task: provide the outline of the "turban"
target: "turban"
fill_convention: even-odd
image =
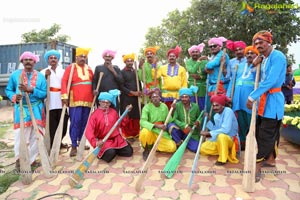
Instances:
[[[120,91],[116,89],[112,90],[111,90],[107,92],[101,92],[98,98],[99,101],[106,100],[110,101],[116,108],[116,98],[120,95]]]
[[[161,98],[161,92],[159,88],[154,88],[149,91],[147,91],[147,95],[150,97],[155,93],[159,95]]]
[[[102,57],[103,58],[106,56],[111,56],[113,59],[115,57],[116,51],[108,50],[108,49],[104,51],[103,50]]]
[[[134,62],[135,58],[135,54],[133,53],[125,55],[121,56],[123,57],[123,62],[125,63],[127,59],[132,59]]]
[[[76,56],[82,56],[80,55],[88,56],[89,52],[91,49],[89,48],[82,48],[78,47],[77,49],[76,47]]]
[[[255,40],[259,39],[262,40],[263,40],[271,44],[272,44],[272,37],[273,37],[271,33],[268,31],[260,31],[256,33],[253,37],[252,41],[254,44]]]
[[[226,45],[226,46],[229,50],[234,51],[238,48],[245,49],[246,47],[246,43],[242,41],[235,41],[227,40]]]
[[[50,56],[55,56],[57,59],[58,61],[60,58],[60,53],[58,51],[54,50],[50,50],[45,53],[44,58],[47,64],[48,62],[49,55]]]
[[[181,88],[179,91],[179,96],[181,97],[183,95],[193,96],[194,93],[197,93],[198,89],[198,87],[196,86],[190,86],[190,88]]]
[[[210,100],[212,103],[215,102],[221,105],[225,106],[225,103],[229,101],[228,97],[226,95],[222,94],[215,94],[217,95],[212,95]]]
[[[32,59],[35,63],[39,62],[39,56],[34,54],[34,53],[28,51],[24,51],[26,52],[23,52],[19,59],[22,63],[23,58],[24,59]]]
[[[252,51],[253,52],[257,55],[259,55],[259,53],[257,49],[253,46],[247,46],[244,51],[245,56],[246,55],[248,51]]]
[[[177,46],[175,47],[177,48],[168,50],[167,55],[168,57],[170,53],[174,53],[176,57],[177,58],[178,58],[181,51],[182,51],[181,47]]]
[[[152,47],[147,47],[144,51],[144,55],[146,55],[146,53],[150,51],[151,52],[152,52],[155,56],[158,49],[159,51],[160,47],[159,46],[156,46]]]
[[[205,45],[206,44],[202,43],[198,45],[194,45],[188,49],[189,54],[190,56],[192,52],[196,50],[197,50],[201,53],[203,50],[205,46]]]
[[[208,45],[210,45],[215,44],[220,46],[221,48],[223,46],[223,42],[227,41],[227,39],[223,37],[219,37],[217,38],[212,38],[208,41]]]

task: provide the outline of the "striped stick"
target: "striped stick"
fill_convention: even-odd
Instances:
[[[101,149],[101,147],[97,146],[86,158],[79,166],[72,175],[69,180],[69,184],[71,187],[75,187],[79,188],[81,187],[80,183],[79,183],[81,179],[83,179],[84,174],[88,169],[91,165],[97,156]],[[116,128],[121,122],[122,120],[126,115],[129,111],[129,110],[132,106],[131,104],[123,113],[110,130],[106,135],[102,141],[103,141],[104,144],[106,141]]]

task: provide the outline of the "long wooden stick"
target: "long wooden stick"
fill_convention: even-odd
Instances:
[[[86,158],[79,166],[72,175],[69,180],[69,185],[72,187],[80,187],[79,182],[82,178],[83,179],[84,174],[88,169],[91,165],[97,156],[101,149],[101,147],[97,146]],[[130,105],[123,113],[110,130],[106,135],[102,141],[103,141],[104,144],[106,141],[110,136],[116,128],[121,122],[122,120],[126,115],[132,107],[132,105]]]
[[[20,137],[19,156],[20,168],[21,180],[23,184],[27,185],[31,183],[32,183],[32,178],[31,167],[30,162],[29,153],[26,140],[25,138],[24,125],[23,105],[23,98],[19,101],[20,111]],[[19,83],[23,83],[23,80],[22,73],[21,73],[19,81]],[[20,93],[22,94],[21,90]]]
[[[52,168],[51,167],[50,162],[46,148],[44,144],[44,136],[40,133],[35,119],[30,101],[28,94],[25,92],[26,101],[30,112],[30,114],[32,121],[33,127],[37,137],[36,140],[37,138],[38,147],[42,165],[43,170],[45,177],[49,178],[54,176],[51,173]]]
[[[140,175],[137,181],[135,186],[135,190],[138,192],[140,191],[145,178],[147,174],[147,171],[149,167],[152,163],[152,161],[153,159],[159,143],[163,134],[164,130],[162,129],[159,134],[150,152],[148,157],[143,166],[141,170],[142,173]],[[165,127],[169,121],[170,118],[174,108],[172,106],[171,108],[164,123]],[[172,102],[175,103],[176,103],[176,99]]]
[[[256,127],[256,114],[257,110],[256,106],[258,101],[254,101],[252,107],[252,112],[250,128],[246,138],[246,146],[244,158],[244,165],[243,182],[243,187],[245,192],[254,192],[255,190],[255,182],[256,164],[257,144],[255,135]],[[260,65],[259,63],[256,70],[256,74],[254,90],[257,89],[259,80],[260,70]]]
[[[67,107],[67,106],[68,105],[64,104],[62,110],[60,119],[59,124],[55,133],[50,154],[50,162],[52,167],[55,167],[56,163],[58,159],[62,137],[64,122],[65,115]],[[69,93],[71,85],[73,75],[75,66],[76,65],[72,64],[68,80],[67,87],[67,94],[69,97]]]
[[[86,138],[85,134],[87,126],[86,124],[84,131],[79,145],[78,150],[76,157],[77,162],[78,161],[81,161],[83,158],[83,154],[86,143]],[[104,74],[105,73],[101,72],[99,74],[99,78],[97,83],[96,90],[99,91],[101,81]],[[93,108],[96,101],[97,95],[95,95],[93,99],[92,106],[90,110],[89,116],[88,117],[87,124],[94,109]]]
[[[138,71],[137,66],[137,65],[136,61],[134,61],[135,73],[136,79],[137,91],[140,92],[140,88],[138,76],[137,69]],[[138,96],[138,102],[139,114],[141,117],[141,98],[142,97]]]
[[[50,76],[48,76],[47,79],[47,97],[45,107],[46,105],[46,125],[44,138],[45,138],[44,140],[45,144],[48,154],[50,153],[51,144],[50,139],[50,115],[49,111],[50,101]]]
[[[195,101],[198,106],[198,93],[196,92],[194,96],[195,96]],[[194,86],[197,86],[196,79],[194,77]]]
[[[145,92],[146,90],[146,83],[147,85],[146,80],[145,67],[143,63],[142,67],[142,71],[143,85],[144,90],[142,91]],[[147,98],[145,94],[143,100],[144,101],[144,105],[148,104],[147,103]]]
[[[231,91],[230,97],[231,99],[232,100],[234,92],[236,79],[237,72],[238,68],[238,63],[235,67],[234,76],[233,77]]]

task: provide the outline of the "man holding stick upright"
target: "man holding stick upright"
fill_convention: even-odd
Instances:
[[[207,75],[205,71],[205,66],[207,63],[207,57],[205,56],[201,56],[201,54],[206,44],[202,43],[198,45],[194,45],[188,49],[188,53],[192,57],[186,61],[186,68],[189,76],[188,79],[188,86],[196,86],[199,88],[197,93],[195,96],[191,96],[191,101],[194,102],[198,103],[200,110],[204,109],[205,102],[206,88],[206,83]]]
[[[72,63],[67,67],[63,76],[62,82],[61,93],[62,103],[69,105],[70,125],[69,131],[72,144],[72,148],[70,153],[70,157],[73,157],[77,155],[77,149],[78,143],[81,139],[88,119],[93,100],[92,82],[93,76],[93,71],[86,63],[88,55],[90,49],[82,48],[76,48],[76,63]],[[67,94],[67,85],[71,70],[72,66],[74,69],[73,76],[72,76],[70,89],[69,96]],[[89,150],[89,145],[84,148]]]
[[[33,110],[33,113],[37,123],[40,134],[44,134],[45,122],[45,111],[43,102],[46,97],[47,91],[47,83],[45,77],[39,72],[34,69],[34,65],[39,61],[39,57],[31,52],[26,51],[20,56],[20,60],[24,66],[24,69],[20,69],[13,72],[9,79],[8,84],[5,91],[8,97],[14,104],[14,117],[15,141],[14,150],[16,159],[16,169],[20,171],[20,160],[19,156],[20,150],[20,134],[25,134],[26,144],[28,145],[29,155],[30,162],[32,167],[40,166],[40,163],[35,160],[39,152],[38,149],[38,144],[32,122],[29,109],[24,97],[20,93],[20,91],[28,93]],[[21,101],[23,102],[24,120],[24,133],[20,133],[20,110],[19,103]],[[24,82],[22,83],[19,82],[21,76]],[[24,173],[30,173],[29,171]]]
[[[252,42],[259,52],[261,56],[257,57],[253,62],[254,67],[259,63],[261,63],[261,70],[260,83],[257,89],[250,93],[247,103],[247,106],[250,110],[254,101],[259,101],[258,108],[258,117],[256,123],[256,138],[258,150],[256,158],[256,172],[255,181],[258,182],[261,178],[261,167],[275,167],[275,159],[277,155],[277,148],[279,144],[280,130],[280,126],[284,113],[284,96],[281,91],[281,87],[285,79],[285,74],[287,62],[284,54],[280,51],[273,49],[272,45],[273,37],[270,31],[260,31],[253,36]]]
[[[166,130],[167,127],[163,124],[166,119],[169,111],[167,105],[160,101],[161,97],[161,93],[159,89],[155,88],[150,91],[149,94],[151,102],[145,105],[142,110],[142,115],[140,121],[141,130],[140,132],[139,139],[144,150],[143,155],[143,159],[146,161],[151,150],[151,149],[155,142],[161,130]],[[172,153],[176,151],[176,145],[167,131],[164,131],[161,139],[158,145],[157,151],[158,150],[162,152],[167,152]]]
[[[121,91],[122,91],[120,99],[120,107],[121,115],[126,109],[127,105],[131,104],[133,106],[132,111],[128,113],[129,118],[129,122],[127,126],[123,127],[122,128],[122,133],[124,137],[129,138],[133,138],[133,139],[139,135],[140,127],[139,123],[140,117],[140,115],[138,97],[141,96],[141,92],[136,89],[138,88],[135,70],[133,67],[133,65],[135,58],[135,54],[133,53],[131,54],[123,55],[123,61],[126,65],[121,72],[123,79],[122,77]]]
[[[55,134],[59,124],[62,110],[61,93],[61,83],[63,75],[65,70],[59,65],[58,64],[60,57],[61,56],[59,52],[55,50],[50,50],[45,53],[44,57],[45,61],[49,64],[49,66],[41,71],[41,73],[45,75],[46,79],[50,78],[50,100],[51,101],[47,102],[49,106],[49,114],[50,120],[49,118],[50,126],[49,124],[50,142],[50,148],[52,148],[52,146]],[[67,113],[66,113],[64,117],[63,129],[62,136],[62,140],[66,134],[67,130],[68,121],[69,117]],[[61,143],[61,148],[66,148],[69,146],[66,144]]]

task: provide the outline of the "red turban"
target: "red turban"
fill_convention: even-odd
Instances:
[[[211,96],[210,100],[212,104],[214,102],[215,102],[224,106],[225,106],[225,103],[229,101],[228,97],[226,95],[222,94],[218,94]]]
[[[245,49],[246,47],[246,43],[242,41],[235,41],[227,40],[226,45],[226,46],[229,50],[234,51],[238,48]]]
[[[252,51],[253,52],[257,55],[259,55],[259,53],[257,49],[253,46],[249,46],[247,47],[246,47],[244,51],[244,55],[246,55],[248,51]]]
[[[266,31],[260,31],[256,33],[253,37],[252,41],[254,44],[255,40],[259,39],[262,40],[263,40],[271,44],[272,44],[272,37],[273,37],[271,33],[272,32]]]
[[[168,50],[167,55],[168,57],[170,53],[174,53],[176,57],[177,58],[178,58],[181,51],[182,51],[181,47],[177,46],[175,47],[177,48]]]

